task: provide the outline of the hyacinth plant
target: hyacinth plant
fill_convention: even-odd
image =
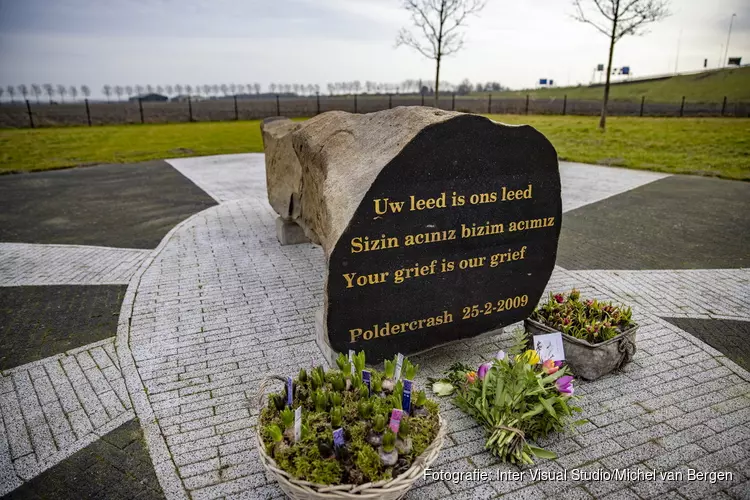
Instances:
[[[632,320],[632,309],[628,307],[594,299],[582,300],[579,292],[574,288],[570,293],[551,293],[548,301],[535,309],[530,318],[575,338],[595,344],[607,341],[636,325]]]
[[[288,405],[287,389],[269,396],[268,404],[261,412],[259,420],[260,434],[265,446],[265,453],[273,458],[277,465],[295,478],[326,485],[347,484],[361,484],[390,479],[406,471],[412,464],[436,438],[440,426],[437,404],[426,397],[425,391],[413,388],[408,412],[404,411],[397,429],[393,429],[390,423],[394,409],[404,410],[404,380],[413,380],[419,368],[404,357],[400,376],[396,377],[396,360],[386,362],[386,372],[369,371],[370,387],[366,381],[364,352],[359,352],[350,359],[342,354],[336,361],[337,369],[327,370],[317,366],[309,373],[302,368],[292,384],[292,406]],[[299,439],[295,439],[294,412],[301,407],[301,431]]]
[[[487,436],[485,448],[503,461],[518,464],[533,464],[533,457],[546,458],[557,458],[554,453],[532,445],[530,442],[584,421],[570,422],[573,413],[582,411],[572,404],[574,390],[572,377],[568,368],[561,363],[550,360],[542,361],[535,350],[521,352],[525,343],[523,331],[516,334],[516,342],[508,354],[500,350],[491,362],[484,363],[476,369],[460,363],[454,364],[446,373],[444,378],[433,381],[433,392],[440,396],[453,395],[457,406],[470,415],[485,429]]]

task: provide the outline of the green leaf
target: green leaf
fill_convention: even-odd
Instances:
[[[589,422],[587,419],[580,419],[573,422],[574,427],[575,426],[579,426],[584,425]]]
[[[548,400],[543,397],[540,396],[539,399],[540,403],[544,406],[547,411],[552,417],[556,417],[557,415],[552,405]]]
[[[529,450],[536,456],[540,458],[549,459],[556,459],[557,457],[556,453],[550,451],[545,449],[529,445]]]
[[[448,382],[442,381],[438,381],[433,384],[432,389],[433,393],[439,396],[447,396],[451,394],[455,391],[455,387]]]

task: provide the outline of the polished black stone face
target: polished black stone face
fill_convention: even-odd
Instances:
[[[365,350],[369,362],[376,362],[399,353],[415,353],[458,339],[470,337],[522,320],[532,311],[542,293],[554,267],[561,222],[560,182],[556,152],[547,139],[531,127],[501,127],[482,117],[465,115],[423,129],[382,171],[369,190],[331,254],[327,284],[326,323],[330,345],[337,351]]]

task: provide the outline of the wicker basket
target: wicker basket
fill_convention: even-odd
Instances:
[[[350,499],[393,500],[401,498],[409,491],[415,482],[423,476],[424,470],[428,468],[438,456],[444,442],[446,427],[444,420],[439,416],[440,427],[434,440],[426,450],[414,461],[409,469],[395,478],[385,481],[381,481],[359,485],[321,485],[293,478],[285,471],[279,468],[274,460],[266,454],[265,447],[260,432],[260,425],[256,426],[256,444],[261,462],[267,472],[277,480],[280,487],[289,497],[296,500],[317,499],[325,500],[338,499]],[[257,402],[258,411],[264,406],[266,387],[275,380],[286,382],[286,378],[278,376],[271,376],[261,381]]]

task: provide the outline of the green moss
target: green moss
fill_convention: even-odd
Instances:
[[[366,482],[373,482],[391,478],[391,468],[386,469],[383,465],[377,451],[368,445],[363,445],[357,450],[354,457],[354,462],[356,466],[363,474]]]
[[[312,379],[317,369],[309,373],[305,382],[295,381],[295,398],[292,410],[302,406],[302,425],[308,431],[298,443],[290,442],[292,436],[286,435],[281,443],[274,447],[273,439],[267,428],[274,425],[284,427],[279,410],[270,402],[260,413],[258,423],[262,440],[280,468],[296,478],[319,484],[338,484],[347,483],[360,484],[390,479],[394,474],[393,468],[384,466],[376,449],[366,439],[371,430],[373,418],[362,421],[359,412],[359,405],[365,402],[373,404],[373,417],[377,415],[388,421],[394,405],[393,397],[369,396],[352,386],[350,390],[333,391],[332,380],[338,380],[338,387],[343,374],[339,370],[333,370],[321,376],[318,370],[315,378],[326,379],[317,391],[312,391]],[[413,449],[411,453],[401,456],[399,467],[408,466],[434,439],[437,433],[438,405],[428,400],[425,405],[429,415],[410,418]],[[332,392],[341,399],[341,425],[344,430],[346,443],[343,449],[335,451],[335,456],[322,456],[333,453],[333,431],[331,419],[331,410],[317,411],[312,397],[315,392],[330,401]],[[375,377],[381,376],[373,371]]]

